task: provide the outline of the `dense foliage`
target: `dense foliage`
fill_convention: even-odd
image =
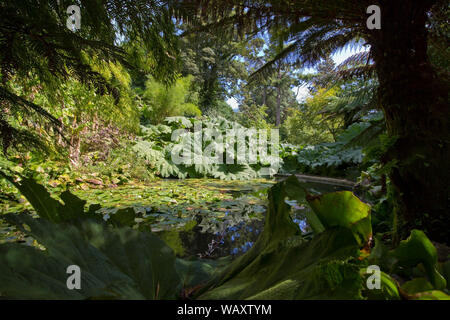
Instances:
[[[201,299],[268,299],[342,298],[363,299],[449,299],[444,292],[448,282],[439,271],[444,267],[438,264],[436,249],[421,231],[414,230],[410,237],[393,250],[387,251],[378,241],[370,257],[365,250],[372,233],[369,205],[363,203],[350,192],[346,191],[313,196],[293,176],[271,188],[264,231],[248,252],[231,263],[224,259],[213,262],[176,259],[172,250],[154,234],[127,228],[127,214],[117,212],[107,219],[107,223],[113,223],[114,229],[107,228],[101,216],[90,208],[86,213],[83,209],[85,202],[70,193],[61,194],[64,205],[50,197],[43,187],[27,179],[15,183],[11,177],[6,178],[15,184],[33,205],[40,218],[35,220],[25,214],[5,216],[7,221],[35,239],[40,246],[44,246],[47,255],[40,249],[10,243],[1,245],[0,254],[2,273],[1,296],[11,298],[63,298],[170,299],[181,297],[183,284],[192,287],[209,280],[208,284],[194,294]],[[375,294],[364,287],[365,269],[369,262],[381,264],[386,272],[400,272],[405,278],[420,274],[421,278],[415,278],[400,285],[385,272],[381,282],[382,289]],[[306,212],[306,220],[314,232],[313,240],[307,240],[289,215],[289,206],[285,201],[286,196],[299,202],[307,201],[313,210]],[[66,276],[62,271],[64,266],[73,264],[84,267],[83,279],[90,284],[81,291],[65,291]],[[54,270],[50,282],[45,270]],[[419,262],[424,266],[424,270],[413,269]],[[301,265],[291,266],[292,259],[300,261]],[[333,206],[337,198],[341,206]],[[210,267],[215,266],[215,277]]]
[[[70,0],[1,1],[0,7],[0,299],[445,299],[449,299],[450,267],[448,170],[449,6],[444,0],[353,1],[313,0],[222,0],[117,1]],[[67,291],[65,269],[71,264],[82,268],[83,290]],[[368,5],[382,6],[382,29],[371,29],[366,26]],[[369,289],[370,271],[375,266],[380,268],[381,289]]]

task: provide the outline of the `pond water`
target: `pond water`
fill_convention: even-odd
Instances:
[[[241,255],[248,251],[253,245],[264,227],[264,222],[267,200],[267,189],[264,189],[264,196],[265,204],[261,215],[257,216],[253,219],[245,219],[240,215],[232,217],[238,213],[230,213],[231,217],[227,220],[223,221],[222,227],[215,233],[209,237],[202,237],[201,240],[206,241],[208,246],[205,252],[198,254],[203,257],[214,258],[228,255],[237,256]],[[305,201],[301,203],[287,199],[286,198],[285,202],[291,206],[291,216],[293,220],[299,227],[303,235],[307,237],[312,233],[306,221],[305,212],[311,210]],[[302,184],[309,192],[318,194],[346,190],[351,190],[351,187],[347,185],[338,185],[330,183],[312,182],[307,182],[303,179]],[[205,244],[201,245],[196,244],[192,247],[198,248],[201,247],[205,248]],[[245,195],[245,192],[240,192],[240,196]],[[203,230],[193,230],[193,232],[200,232]],[[192,243],[185,242],[188,247]]]
[[[131,183],[113,188],[103,188],[95,187],[85,190],[75,187],[71,189],[74,194],[87,201],[87,205],[100,204],[102,208],[97,212],[101,212],[106,220],[122,208],[133,208],[136,216],[135,223],[132,227],[144,231],[151,231],[157,234],[171,246],[179,257],[195,256],[207,258],[216,258],[230,255],[239,256],[251,248],[259,236],[264,226],[264,221],[267,205],[267,191],[277,180],[260,179],[248,181],[225,181],[213,179],[160,179],[148,184]],[[291,207],[293,220],[306,235],[310,232],[304,216],[305,210],[310,210],[306,203],[297,203],[286,200]],[[0,224],[0,242],[18,241],[33,244],[33,239],[25,237],[9,226]],[[302,181],[307,189],[313,193],[323,193],[350,189],[350,187],[317,182]],[[33,214],[31,206],[23,199],[19,201],[0,204],[0,209],[5,212],[20,212],[27,209]],[[49,189],[53,196],[57,198],[57,191]]]

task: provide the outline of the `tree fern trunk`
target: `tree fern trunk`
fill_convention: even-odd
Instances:
[[[394,242],[406,237],[413,228],[423,229],[432,239],[449,243],[449,193],[450,171],[448,115],[449,111],[448,90],[437,77],[428,59],[427,52],[427,33],[426,26],[427,14],[434,1],[404,1],[382,1],[382,30],[374,30],[370,37],[370,41],[380,83],[379,98],[384,111],[389,135],[396,138],[395,142],[388,150],[383,159],[384,163],[393,165],[390,175],[394,197],[394,218],[396,232]]]

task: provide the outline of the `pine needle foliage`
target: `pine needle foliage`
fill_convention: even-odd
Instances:
[[[61,126],[60,122],[41,107],[33,103],[29,96],[18,94],[12,90],[11,81],[14,77],[20,80],[37,79],[46,90],[58,88],[62,82],[74,79],[95,89],[98,94],[111,94],[117,98],[119,94],[117,88],[92,66],[91,60],[118,63],[129,68],[136,68],[144,53],[152,75],[162,81],[169,83],[174,80],[178,63],[177,54],[178,50],[174,24],[169,14],[168,8],[163,1],[105,0],[25,0],[21,1],[7,0],[0,3],[0,45],[2,49],[0,53],[0,106],[2,113],[0,141],[5,151],[13,144],[24,143],[32,140],[24,139],[28,135],[20,135],[17,125],[12,124],[18,113],[23,113],[26,118],[30,114],[36,114],[46,121],[50,126],[59,131]],[[81,28],[75,32],[66,26],[70,13],[67,8],[72,5],[76,5],[80,8],[81,18]],[[141,52],[134,47],[129,43],[139,43]]]

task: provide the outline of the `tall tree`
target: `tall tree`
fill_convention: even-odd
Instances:
[[[279,61],[273,69],[263,78],[248,82],[248,75],[246,80],[245,85],[241,86],[241,91],[239,95],[242,108],[247,108],[255,104],[266,110],[268,123],[273,123],[276,127],[280,127],[287,115],[287,108],[299,106],[295,94],[292,88],[298,84],[293,67],[283,61]],[[242,56],[246,63],[248,73],[251,74],[260,68],[269,61],[276,55],[276,48],[274,44],[270,43],[268,39],[261,37],[248,42],[245,52]]]
[[[194,89],[199,94],[199,106],[202,112],[206,114],[220,114],[223,107],[223,103],[226,99],[228,95],[232,95],[238,86],[238,82],[245,74],[245,70],[243,62],[236,59],[244,46],[240,43],[226,38],[222,38],[210,32],[204,32],[184,34],[181,38],[181,51],[180,56],[182,63],[182,76],[192,75],[196,78],[193,83]]]

